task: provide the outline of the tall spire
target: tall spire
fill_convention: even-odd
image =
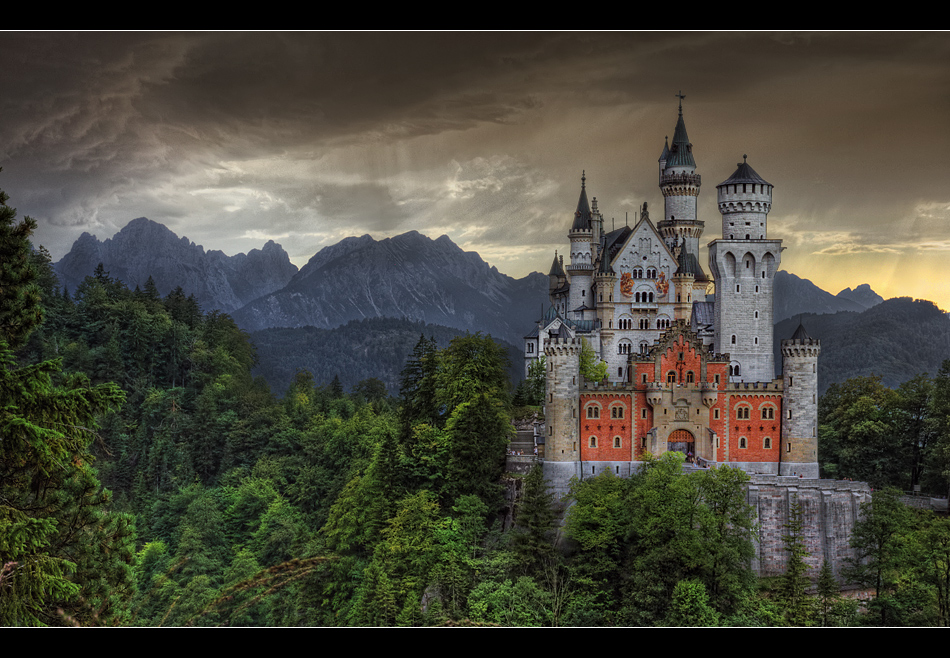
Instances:
[[[586,172],[582,171],[582,186],[579,199],[572,226],[572,230],[590,230],[591,210],[587,197],[586,188]]]
[[[686,166],[695,168],[696,164],[693,158],[691,150],[692,146],[687,135],[682,110],[682,101],[686,96],[679,93],[676,95],[679,99],[679,109],[678,120],[675,128],[672,145],[666,163],[667,168],[679,166]]]

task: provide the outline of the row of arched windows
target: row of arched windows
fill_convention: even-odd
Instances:
[[[613,448],[622,448],[622,438],[616,435],[613,439]],[[590,436],[589,439],[589,448],[598,448],[598,441],[596,436]]]
[[[739,449],[748,449],[748,442],[747,438],[743,436],[739,438]],[[763,449],[767,449],[767,450],[772,448],[772,443],[770,437],[763,437]]]
[[[621,317],[618,321],[618,330],[632,330],[634,327],[634,320],[628,317]],[[671,325],[671,320],[666,317],[661,317],[656,319],[656,329],[668,329]],[[649,318],[640,318],[637,323],[637,328],[644,330],[649,330],[651,327]]]
[[[677,374],[675,370],[670,370],[667,374],[667,383],[677,383]],[[695,383],[695,376],[693,371],[687,371],[684,379],[685,383]]]
[[[609,407],[610,417],[612,419],[623,419],[625,416],[625,406],[621,403],[614,403]],[[599,403],[593,402],[595,403],[589,403],[586,409],[586,419],[600,419],[601,407]]]
[[[632,270],[632,275],[634,279],[640,279],[645,278],[649,279],[657,279],[657,270],[654,268],[648,268],[644,271],[645,269],[639,267]],[[646,273],[646,276],[644,277],[644,272]]]
[[[759,406],[760,415],[762,420],[775,420],[776,406],[772,403],[765,403]],[[736,419],[741,420],[747,420],[751,418],[752,407],[748,404],[742,403],[736,406]]]

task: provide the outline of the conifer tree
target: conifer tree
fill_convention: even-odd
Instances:
[[[58,360],[17,367],[10,347],[24,344],[30,332],[42,321],[42,312],[34,281],[37,273],[30,263],[30,236],[35,224],[31,219],[14,226],[15,211],[6,205],[7,195],[0,190],[0,438],[0,625],[40,625],[54,623],[108,623],[119,618],[125,601],[131,594],[131,572],[133,527],[129,516],[107,513],[111,494],[102,491],[91,463],[90,443],[95,435],[98,415],[119,405],[125,396],[115,384],[92,386],[85,375],[62,375]]]
[[[32,330],[42,322],[42,313],[39,288],[37,281],[39,274],[31,258],[32,252],[30,237],[36,227],[36,221],[27,216],[20,222],[16,223],[16,209],[6,205],[10,197],[0,189],[0,339],[11,349],[15,349],[24,343]]]
[[[522,497],[518,504],[515,521],[517,527],[512,537],[515,552],[519,557],[529,575],[533,575],[543,567],[544,563],[554,558],[554,550],[551,535],[554,529],[553,497],[546,482],[540,465],[535,465],[524,480],[524,485]]]
[[[831,567],[827,560],[823,560],[819,576],[817,586],[818,598],[818,602],[821,615],[821,622],[822,626],[828,626],[828,620],[829,612],[839,597],[840,591],[840,587],[835,578]]]
[[[785,533],[782,537],[787,556],[786,572],[781,578],[777,597],[784,605],[786,621],[792,626],[806,626],[810,609],[810,602],[805,593],[809,583],[806,573],[807,569],[805,558],[809,555],[802,536],[803,526],[801,505],[797,500],[789,507],[789,521],[783,525]]]

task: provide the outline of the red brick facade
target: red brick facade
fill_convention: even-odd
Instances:
[[[684,446],[695,455],[719,462],[779,462],[782,393],[777,383],[765,383],[752,386],[728,383],[728,358],[711,354],[684,325],[678,325],[664,335],[648,357],[632,355],[630,362],[630,381],[600,390],[587,389],[580,395],[580,455],[582,461],[640,461],[648,449],[660,454],[677,446]]]

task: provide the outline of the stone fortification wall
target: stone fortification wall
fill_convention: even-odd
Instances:
[[[859,482],[812,479],[771,475],[753,475],[748,488],[748,502],[755,508],[760,529],[753,565],[755,572],[762,577],[783,575],[788,561],[782,537],[788,532],[784,526],[789,523],[791,506],[797,501],[801,507],[804,541],[809,555],[806,559],[809,578],[816,579],[823,560],[828,560],[839,582],[844,582],[841,576],[846,558],[854,556],[849,544],[854,525],[859,517],[860,504],[870,500],[871,490],[867,483]]]
[[[853,557],[850,540],[854,526],[859,517],[861,503],[871,501],[871,488],[863,482],[810,479],[788,476],[754,474],[747,486],[747,500],[754,508],[759,530],[752,565],[754,571],[759,577],[781,576],[786,571],[787,559],[783,537],[788,531],[784,526],[789,523],[791,506],[797,501],[801,506],[804,543],[809,554],[806,558],[809,579],[816,580],[823,560],[828,560],[838,581],[845,584],[842,574],[846,558]],[[607,470],[622,477],[629,477],[640,466],[641,462],[557,462],[543,461],[546,480],[559,501],[568,491],[571,477],[586,478],[593,477]],[[560,514],[567,512],[562,503],[559,507]]]

